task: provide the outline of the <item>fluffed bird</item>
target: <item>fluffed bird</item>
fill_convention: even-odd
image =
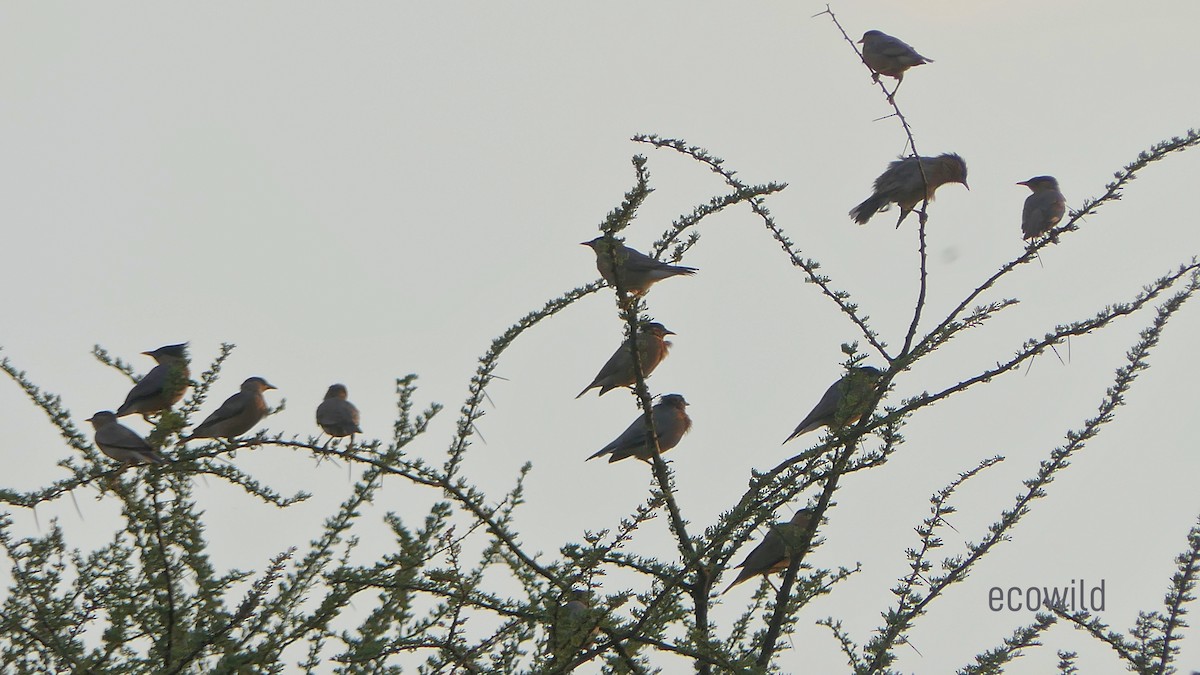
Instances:
[[[233,438],[248,431],[266,416],[268,407],[262,395],[265,390],[277,388],[260,377],[250,377],[242,383],[241,390],[224,401],[221,406],[201,423],[186,440],[201,438]]]
[[[134,431],[119,423],[116,414],[110,411],[99,411],[87,420],[95,428],[94,443],[105,455],[126,465],[159,464],[166,464],[170,462]]]
[[[1059,188],[1058,181],[1054,177],[1045,175],[1035,177],[1015,184],[1027,186],[1033,192],[1025,200],[1022,216],[1022,225],[1023,239],[1031,239],[1046,233],[1060,222],[1066,213],[1066,200]]]
[[[669,277],[679,275],[693,275],[698,268],[673,265],[657,260],[623,244],[602,236],[581,244],[592,248],[597,257],[597,268],[602,277],[613,287],[635,296],[643,294],[656,282]],[[616,266],[613,264],[614,256],[615,251]]]
[[[878,81],[880,75],[891,77],[897,80],[896,87],[888,96],[894,96],[902,81],[905,71],[914,66],[922,65],[933,61],[915,51],[911,46],[899,39],[877,30],[870,30],[865,33],[859,43],[863,45],[862,52],[863,61],[875,72],[874,80]]]
[[[359,425],[360,419],[359,409],[347,400],[348,392],[346,387],[341,384],[334,384],[328,388],[323,401],[316,410],[316,421],[323,431],[334,437],[352,436],[362,431]]]
[[[129,392],[124,402],[115,412],[118,417],[136,413],[145,416],[168,409],[182,398],[189,383],[190,373],[188,367],[186,350],[188,343],[162,346],[154,351],[141,352],[157,360],[157,365],[141,378]]]
[[[772,526],[763,539],[737,568],[742,568],[738,575],[721,594],[726,593],[732,588],[755,576],[766,575],[787,569],[791,562],[792,553],[802,542],[797,541],[808,528],[815,513],[815,508],[807,508],[796,512],[789,522],[777,522]]]
[[[785,443],[799,436],[824,426],[837,427],[849,425],[858,421],[869,404],[875,385],[883,374],[880,369],[869,366],[851,368],[849,372],[829,387],[812,411],[801,421],[792,434],[785,439]]]
[[[607,361],[590,384],[579,393],[576,398],[580,397],[591,389],[600,387],[599,396],[617,387],[633,386],[636,379],[631,347],[632,337],[626,339]],[[665,336],[675,334],[660,323],[654,322],[643,324],[637,335],[637,346],[639,361],[644,377],[649,377],[667,355],[672,343],[665,340]]]
[[[668,394],[662,396],[659,403],[653,406],[651,410],[660,453],[664,453],[675,447],[690,428],[693,423],[684,410],[688,404],[680,394]],[[648,462],[653,455],[653,449],[644,417],[640,416],[618,437],[603,448],[590,456],[588,460],[612,453],[608,460],[611,463],[633,456]]]
[[[850,211],[850,216],[861,225],[867,223],[873,215],[885,210],[891,202],[900,206],[900,216],[896,225],[897,229],[909,213],[923,200],[933,201],[936,189],[946,183],[960,183],[969,189],[967,182],[967,168],[964,160],[958,154],[946,153],[935,157],[906,157],[891,162],[888,167],[874,182],[874,193]],[[922,176],[922,167],[924,171],[924,180]]]

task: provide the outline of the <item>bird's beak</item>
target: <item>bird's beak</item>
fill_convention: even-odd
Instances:
[[[277,387],[269,383],[265,383],[264,385],[265,389],[274,390],[272,389],[277,389]]]
[[[1017,185],[1025,186],[1028,187],[1028,181],[1024,181],[1015,183]]]
[[[962,183],[969,192],[970,188],[967,182],[965,181],[962,182]]]
[[[865,40],[861,39],[857,41],[858,44],[862,44],[864,41]]]
[[[664,329],[663,333],[665,334],[663,335],[676,335],[678,334],[674,332],[667,329]]]
[[[93,422],[94,421],[94,417],[90,417],[83,421],[89,422]]]
[[[143,355],[152,356],[152,352],[150,351],[144,351],[140,353]]]
[[[580,242],[580,245],[589,246],[590,248],[590,242]]]

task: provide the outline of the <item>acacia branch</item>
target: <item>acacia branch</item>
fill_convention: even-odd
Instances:
[[[1158,342],[1167,322],[1200,287],[1200,282],[1194,272],[1188,288],[1175,294],[1160,306],[1150,326],[1142,331],[1141,338],[1128,353],[1129,364],[1117,369],[1114,383],[1099,406],[1099,413],[1086,421],[1082,430],[1067,432],[1068,443],[1050,452],[1050,460],[1043,461],[1037,476],[1025,481],[1028,490],[1016,498],[1013,508],[1002,513],[1000,521],[992,525],[988,534],[980,543],[968,545],[969,554],[961,559],[946,560],[944,565],[949,571],[944,575],[930,579],[929,590],[923,599],[913,603],[908,610],[891,615],[887,624],[867,649],[874,653],[869,672],[875,672],[883,667],[890,654],[889,648],[934,599],[940,596],[947,587],[962,580],[973,565],[994,546],[1004,540],[1008,531],[1027,513],[1031,502],[1043,496],[1045,487],[1054,480],[1055,473],[1069,466],[1069,458],[1102,430],[1103,425],[1110,421],[1117,406],[1122,404],[1124,397],[1141,370],[1147,368],[1149,355]]]
[[[875,82],[884,94],[888,103],[894,109],[894,115],[900,122],[906,137],[907,147],[911,150],[921,177],[924,197],[917,211],[918,215],[919,289],[911,323],[906,333],[899,357],[908,357],[926,301],[928,280],[926,235],[927,211],[930,197],[929,184],[924,165],[920,158],[912,129],[896,101],[893,92],[888,92],[881,79],[867,63],[862,53],[840,23],[830,7],[826,4],[826,10],[816,15],[828,14],[834,24],[863,64],[873,76]]]
[[[153,529],[157,548],[161,561],[166,600],[166,626],[163,653],[163,669],[167,670],[171,666],[173,655],[173,640],[175,629],[175,591],[172,574],[172,563],[167,553],[165,545],[162,524],[162,506],[159,500],[158,481],[153,478],[147,481],[147,488],[151,497]]]
[[[830,284],[830,278],[818,273],[821,264],[815,260],[801,258],[793,243],[783,232],[782,228],[776,224],[762,196],[747,199],[747,203],[788,256],[794,266],[798,267],[807,275],[807,281],[818,286],[826,297],[830,298],[847,317],[858,327],[866,341],[888,362],[893,361],[886,349],[886,343],[880,341],[877,333],[870,328],[866,322],[869,317],[858,315],[858,305],[849,302],[849,293],[834,289]],[[722,159],[711,156],[702,148],[687,145],[683,140],[662,138],[652,134],[640,134],[633,137],[633,141],[648,144],[658,148],[667,148],[688,156],[709,167],[711,171],[721,176],[727,184],[740,192],[762,189],[750,187],[735,177],[737,172],[724,168]],[[768,183],[768,187],[774,192],[784,189],[786,184]]]
[[[1086,216],[1095,214],[1099,208],[1121,199],[1124,189],[1128,183],[1136,178],[1139,172],[1151,164],[1183,150],[1200,144],[1200,131],[1188,129],[1185,134],[1156,144],[1147,150],[1141,152],[1135,160],[1114,174],[1116,179],[1106,185],[1106,191],[1098,198],[1085,200],[1079,209],[1071,211],[1068,220],[1049,231],[1046,236],[1030,244],[1021,255],[1005,264],[964,298],[913,350],[917,355],[930,351],[950,338],[942,333],[963,311],[983,293],[994,286],[998,281],[1018,266],[1031,262],[1042,249],[1053,243],[1057,245],[1059,236],[1079,229],[1079,224]]]

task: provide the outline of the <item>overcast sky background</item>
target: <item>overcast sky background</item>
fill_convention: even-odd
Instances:
[[[789,236],[859,303],[889,344],[901,345],[917,289],[915,221],[896,231],[892,211],[859,228],[845,215],[906,143],[879,90],[817,2],[194,4],[40,2],[0,6],[0,209],[4,230],[2,353],[70,407],[77,422],[123,401],[129,382],[89,356],[95,343],[148,371],[144,350],[190,340],[194,374],[204,369],[224,340],[238,345],[201,416],[251,375],[268,378],[289,407],[266,426],[304,436],[316,431],[311,415],[329,383],[345,382],[370,437],[391,435],[395,377],[419,373],[418,401],[448,406],[411,451],[436,461],[444,456],[471,374],[492,338],[544,301],[598,277],[585,242],[634,181],[629,157],[647,153],[654,192],[625,236],[644,251],[677,216],[726,188],[698,163],[627,140],[639,131],[686,139],[725,159],[746,182],[789,182],[768,204]],[[832,5],[852,37],[876,28],[904,39],[936,62],[910,71],[898,97],[924,155],[955,151],[967,160],[971,190],[946,185],[931,208],[928,328],[1002,263],[1020,254],[1021,179],[1055,174],[1072,207],[1101,194],[1111,174],[1152,144],[1200,124],[1194,67],[1198,3],[865,1]],[[903,672],[951,672],[1032,620],[1032,613],[988,610],[988,588],[1106,581],[1105,622],[1125,631],[1141,610],[1158,609],[1200,505],[1200,460],[1193,434],[1200,306],[1184,307],[1112,424],[1078,456],[1006,542],[929,610],[899,653]],[[649,381],[654,393],[684,393],[696,426],[672,454],[682,509],[698,531],[739,499],[751,468],[768,469],[805,446],[779,445],[840,372],[840,346],[858,333],[788,260],[745,206],[706,220],[687,263],[701,272],[658,284],[648,296],[653,316],[678,334],[671,355]],[[1008,458],[965,486],[943,550],[948,555],[979,539],[1066,433],[1090,417],[1152,311],[1145,311],[1052,357],[925,411],[904,429],[908,441],[885,467],[845,481],[811,563],[865,568],[803,614],[784,671],[840,672],[845,660],[819,619],[833,615],[862,644],[880,622],[932,493],[992,454]],[[502,359],[465,473],[498,499],[526,460],[534,465],[519,523],[527,544],[551,560],[562,543],[614,524],[647,496],[649,473],[641,463],[583,463],[638,414],[629,394],[573,399],[622,340],[610,292],[592,295],[524,335]],[[950,385],[1012,355],[1021,342],[1122,300],[1200,251],[1193,206],[1200,155],[1193,150],[1148,168],[1124,195],[989,295],[1023,302],[899,376],[889,401]],[[345,470],[276,447],[238,454],[237,463],[284,491],[312,490],[312,501],[281,514],[211,480],[199,486],[217,564],[261,571],[272,554],[309,540],[349,488]],[[12,383],[0,386],[6,485],[27,490],[63,475],[55,464],[70,451]],[[1109,650],[1061,624],[1009,672],[1047,672],[1060,648],[1082,651],[1084,673],[1123,670]],[[81,521],[69,499],[38,509],[42,529],[55,516],[79,542],[103,541],[116,507],[80,492]],[[392,481],[376,504],[418,522],[436,495]],[[660,518],[634,542],[636,552],[676,555]],[[714,617],[724,632],[752,593],[751,583],[728,594]],[[1200,632],[1188,630],[1180,669],[1200,669]],[[16,513],[18,532],[38,533],[32,514]]]

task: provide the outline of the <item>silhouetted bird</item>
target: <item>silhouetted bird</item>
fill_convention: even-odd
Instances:
[[[107,456],[126,465],[157,464],[166,464],[170,462],[134,431],[119,423],[115,414],[110,411],[99,411],[87,420],[95,428],[94,443]]]
[[[837,427],[852,424],[859,420],[871,401],[873,391],[883,372],[874,366],[853,367],[848,373],[828,388],[818,403],[800,423],[784,443],[823,426]]]
[[[651,410],[660,453],[664,453],[675,447],[690,428],[692,423],[685,410],[687,403],[681,394],[668,394],[661,397],[660,402],[653,406]],[[612,463],[633,456],[648,462],[653,455],[653,448],[644,417],[640,416],[617,438],[588,458],[589,460],[611,453],[608,461]]]
[[[874,214],[884,210],[892,203],[900,205],[900,216],[896,224],[897,228],[914,208],[925,199],[932,201],[937,188],[946,183],[960,183],[967,187],[967,168],[963,159],[956,154],[943,154],[936,157],[921,157],[919,166],[916,157],[907,157],[891,162],[886,170],[875,181],[873,194],[850,211],[850,216],[859,224],[866,224]],[[923,167],[924,179],[921,172]]]
[[[168,409],[182,398],[189,383],[190,373],[188,367],[186,350],[188,343],[162,346],[156,350],[141,353],[155,358],[157,365],[138,381],[130,391],[124,402],[115,412],[118,417],[133,414],[141,414],[144,418],[148,415]]]
[[[1022,225],[1023,239],[1031,239],[1046,233],[1060,222],[1066,213],[1066,200],[1059,188],[1057,180],[1051,176],[1038,176],[1016,184],[1026,186],[1033,192],[1025,200],[1022,216]]]
[[[632,295],[642,295],[657,281],[676,275],[693,275],[698,268],[672,265],[654,259],[632,248],[601,236],[582,244],[593,249],[596,255],[598,272],[610,285]],[[616,267],[613,263],[614,255],[610,251],[615,249],[610,243],[615,244]]]
[[[576,398],[580,397],[589,390],[599,387],[601,396],[612,389],[627,386],[632,387],[636,381],[634,365],[630,346],[631,338],[627,338],[608,360],[590,384],[579,393]],[[665,336],[675,334],[660,323],[644,323],[637,336],[638,354],[644,378],[649,376],[665,358],[672,343],[665,340]]]
[[[778,522],[774,524],[761,541],[738,567],[742,569],[738,575],[721,594],[726,593],[732,588],[755,576],[786,570],[791,562],[791,549],[800,545],[799,539],[810,525],[811,519],[815,512],[813,508],[799,510],[789,522]]]
[[[260,377],[250,377],[243,382],[240,391],[227,399],[220,407],[195,428],[192,434],[183,441],[199,438],[233,438],[248,431],[266,416],[268,408],[262,394],[265,390],[277,388]]]
[[[572,589],[567,595],[568,600],[556,607],[554,623],[550,626],[551,644],[555,658],[561,663],[570,659],[602,632],[596,625],[596,618],[591,615],[590,593],[579,589]]]
[[[336,437],[352,436],[362,431],[359,425],[360,419],[359,410],[347,400],[348,392],[346,387],[341,384],[334,384],[329,387],[322,402],[316,410],[316,422],[326,434]]]
[[[916,52],[910,45],[894,37],[877,30],[870,30],[865,33],[859,43],[863,45],[862,52],[863,60],[876,74],[874,78],[877,82],[880,75],[891,77],[897,80],[897,84],[889,96],[894,96],[903,80],[904,72],[914,66],[922,65],[933,61]]]

